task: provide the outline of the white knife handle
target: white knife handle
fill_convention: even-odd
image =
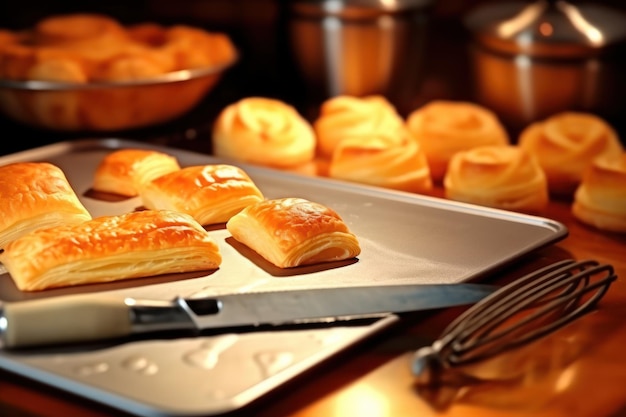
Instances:
[[[4,347],[10,348],[64,343],[85,342],[118,337],[129,335],[132,329],[129,307],[125,303],[123,298],[105,298],[58,297],[49,299],[7,303],[0,306],[0,337],[3,342]]]

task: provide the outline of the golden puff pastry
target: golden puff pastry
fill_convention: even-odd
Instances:
[[[311,264],[350,259],[359,255],[361,251],[358,240],[338,214],[327,206],[300,198],[283,198],[263,201],[247,207],[229,220],[226,225],[235,240],[249,247],[271,263],[280,268],[288,268]]]
[[[572,206],[572,214],[581,221],[602,230],[617,232],[626,232],[626,153],[622,153],[620,156],[599,158],[593,161],[584,174],[581,183],[577,188]]]
[[[239,161],[281,169],[296,170],[305,165],[313,164],[316,142],[315,135],[309,122],[300,115],[295,108],[279,100],[260,97],[248,97],[225,107],[218,116],[214,124],[213,133],[213,151],[215,155]]]
[[[180,169],[179,163],[175,157],[158,151],[139,149],[121,149],[107,154],[102,160],[96,169],[92,188],[96,191],[111,193],[129,197],[137,196],[142,185],[149,182],[158,177]]]
[[[163,175],[144,185],[140,190],[139,194],[145,207],[149,209],[165,209],[178,211],[192,215],[201,225],[208,225],[226,222],[235,214],[248,205],[261,201],[264,197],[262,193],[245,171],[238,167],[225,164],[191,166]]]
[[[428,193],[432,190],[433,185],[426,157],[420,145],[405,127],[401,125],[393,129],[389,129],[372,132],[366,137],[357,136],[353,137],[346,136],[338,145],[333,154],[329,167],[328,173],[329,177],[404,191],[420,193]]]
[[[470,102],[438,100],[429,103],[415,110],[407,117],[406,126],[422,145],[430,167],[432,179],[436,182],[441,182],[447,169],[449,161],[455,153],[479,146],[494,145],[509,145],[508,133],[495,114],[487,108]]]
[[[7,245],[0,258],[18,288],[23,291],[35,291],[58,287],[62,287],[174,273],[217,269],[222,261],[219,247],[206,230],[189,215],[170,211],[155,211],[145,210],[114,216],[104,216],[76,225],[63,225],[36,231],[23,236]]]
[[[34,230],[42,228],[65,224],[77,224],[91,219],[91,215],[84,206],[69,183],[63,171],[58,167],[46,162],[19,162],[6,165],[0,167],[0,248],[4,248],[6,244]]]
[[[592,114],[576,112],[563,112],[528,126],[520,133],[518,145],[536,156],[547,177],[550,191],[553,195],[571,196],[581,181],[584,171],[597,156],[619,156],[623,151],[617,133],[606,121]]]
[[[496,145],[478,147],[456,153],[451,160],[444,181],[445,196],[449,199],[491,207],[508,210],[532,213],[540,213],[546,209],[549,200],[547,181],[543,172],[535,158],[523,149],[516,146],[501,146]]]
[[[321,157],[330,158],[338,144],[346,137],[354,138],[359,137],[366,138],[389,129],[395,130],[398,125],[405,123],[394,107],[384,96],[375,95],[363,97],[358,97],[342,95],[328,99],[322,104],[319,115],[313,124],[318,143],[318,151]]]

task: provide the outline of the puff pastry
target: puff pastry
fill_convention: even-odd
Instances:
[[[97,191],[111,193],[129,197],[138,196],[138,191],[143,184],[147,183],[160,176],[180,169],[179,163],[175,157],[158,151],[139,149],[121,149],[107,154],[102,160],[96,169],[92,188]]]
[[[75,225],[63,225],[36,231],[23,236],[7,245],[0,259],[21,291],[35,291],[53,288],[173,273],[217,269],[222,262],[219,247],[206,230],[189,215],[170,211],[151,211],[145,210],[114,216],[105,216]]]
[[[429,103],[415,110],[408,115],[406,125],[422,145],[429,164],[432,178],[436,182],[441,182],[447,169],[449,161],[456,152],[486,145],[509,145],[509,139],[508,134],[502,124],[494,113],[485,107],[470,102],[437,100]]]
[[[359,255],[361,250],[356,236],[350,232],[346,224],[335,211],[323,205],[300,198],[283,198],[263,201],[247,207],[229,220],[226,225],[235,240],[249,247],[275,266],[282,268],[288,268],[303,265],[350,259]]]
[[[592,114],[576,112],[563,112],[528,126],[520,133],[518,145],[535,155],[547,176],[550,192],[555,195],[571,196],[581,181],[584,171],[596,157],[605,156],[619,156],[623,151],[617,133],[606,121]]]
[[[428,193],[432,190],[433,185],[426,157],[420,145],[403,126],[399,125],[394,129],[381,130],[377,132],[371,132],[365,137],[344,137],[335,150],[329,166],[329,177],[400,190],[419,193]]]
[[[318,142],[317,146],[320,156],[330,158],[338,144],[346,137],[357,138],[366,138],[373,134],[390,129],[394,130],[404,123],[394,106],[383,96],[376,95],[361,97],[343,95],[328,99],[322,104],[319,115],[313,124]]]
[[[502,209],[531,213],[540,213],[546,209],[549,200],[547,181],[543,172],[535,158],[523,149],[516,146],[483,146],[456,153],[451,160],[444,181],[445,195],[449,199]]]
[[[81,223],[91,219],[91,215],[83,205],[60,168],[47,162],[19,162],[0,167],[0,248],[4,248],[6,244],[34,230],[57,225]]]
[[[243,162],[283,169],[293,170],[305,165],[312,164],[315,152],[316,141],[314,132],[310,124],[291,106],[279,100],[257,97],[248,97],[230,105],[223,109],[218,116],[213,126],[213,151],[215,155]]]
[[[248,205],[258,202],[264,198],[262,193],[245,171],[238,167],[225,164],[190,166],[159,177],[141,187],[139,194],[145,207],[149,209],[163,209],[174,210],[189,214],[197,220],[201,225],[208,225],[226,222],[235,214]]]
[[[572,214],[581,221],[602,230],[617,232],[626,232],[626,153],[622,153],[619,157],[605,157],[594,160],[583,176],[581,183],[575,192],[572,207]]]

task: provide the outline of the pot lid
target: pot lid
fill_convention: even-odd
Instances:
[[[470,12],[465,19],[465,24],[480,44],[497,51],[512,54],[525,54],[544,57],[579,57],[593,55],[626,39],[626,13],[601,5],[589,3],[576,4],[563,0],[550,1],[540,0],[532,2],[507,2],[484,5]]]
[[[399,13],[426,8],[432,4],[434,0],[293,0],[289,2],[291,10],[296,13],[301,15],[321,17],[326,16],[338,16],[348,18],[365,18],[378,16],[382,14],[393,13]]]

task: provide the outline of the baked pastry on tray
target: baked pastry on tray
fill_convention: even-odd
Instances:
[[[429,193],[433,187],[428,164],[424,153],[419,143],[404,126],[400,125],[393,128],[371,132],[366,136],[344,137],[335,149],[329,165],[328,173],[329,177],[403,191],[422,193]]]
[[[145,207],[149,209],[165,209],[179,211],[190,215],[203,225],[208,225],[226,222],[235,214],[248,205],[258,202],[264,198],[262,193],[245,171],[236,166],[224,164],[214,164],[185,167],[181,169],[161,176],[142,186],[139,193]]]
[[[138,190],[142,184],[147,183],[160,176],[180,169],[177,159],[167,154],[153,150],[137,149],[121,149],[107,154],[96,169],[92,188],[96,191],[111,193],[129,197],[138,196]]]
[[[573,215],[581,221],[602,230],[617,232],[626,232],[626,153],[622,153],[619,157],[603,158],[595,159],[584,174],[582,180],[575,193],[572,208]]]
[[[173,273],[217,269],[222,261],[219,247],[206,230],[189,215],[170,211],[153,211],[145,210],[114,216],[104,216],[75,225],[62,225],[36,231],[23,236],[7,245],[0,258],[18,288],[23,291],[34,291],[52,288],[111,281]]]
[[[227,222],[227,228],[235,240],[249,247],[271,263],[280,268],[288,268],[303,265],[350,259],[359,255],[361,250],[357,239],[337,213],[324,205],[299,198],[283,198],[262,201],[245,208]]]
[[[318,152],[322,158],[331,158],[335,149],[344,138],[362,138],[366,140],[370,136],[382,131],[393,130],[405,123],[392,104],[383,96],[375,95],[360,97],[341,95],[327,100],[321,105],[320,114],[313,124],[317,139]]]
[[[509,145],[509,137],[503,125],[492,111],[482,106],[470,102],[458,101],[435,100],[415,110],[407,116],[406,126],[421,144],[428,160],[432,177],[435,182],[441,182],[447,169],[449,161],[456,152],[473,148],[478,146],[495,145]]]
[[[91,215],[79,200],[75,192],[69,183],[63,171],[58,167],[46,162],[19,162],[6,165],[0,167],[0,248],[4,248],[7,243],[36,229],[66,224],[77,224],[91,219]]]
[[[592,114],[577,112],[562,112],[554,115],[542,121],[532,123],[521,132],[518,143],[520,147],[535,155],[547,176],[550,192],[555,195],[566,196],[571,196],[579,184],[586,169],[596,157],[605,156],[613,156],[618,157],[624,150],[614,129],[604,120]]]
[[[260,97],[249,97],[229,105],[222,110],[214,123],[212,140],[213,153],[217,156],[243,162],[285,170],[314,174],[315,165],[313,161],[316,143],[315,135],[309,122],[300,115],[295,108],[279,100]]]
[[[546,209],[548,202],[548,188],[545,175],[534,157],[523,149],[516,146],[483,146],[456,153],[451,160],[444,181],[445,195],[448,199],[508,210],[539,214]]]

